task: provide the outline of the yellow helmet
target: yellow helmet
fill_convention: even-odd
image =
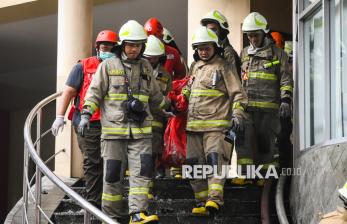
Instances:
[[[119,34],[120,44],[124,43],[123,42],[123,41],[128,42],[146,42],[147,40],[147,35],[142,25],[137,22],[138,21],[132,20],[128,20],[120,29]]]

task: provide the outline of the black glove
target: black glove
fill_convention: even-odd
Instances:
[[[282,102],[280,106],[279,113],[280,117],[285,118],[290,117],[291,113],[291,111],[290,104],[286,102]]]
[[[235,116],[233,114],[231,121],[231,130],[234,132],[242,132],[244,130],[244,126],[243,119],[241,117]]]
[[[91,117],[91,114],[87,113],[81,115],[81,120],[78,126],[78,134],[80,134],[83,138],[86,130],[87,129],[89,129],[89,121]]]
[[[226,132],[226,136],[225,136],[224,140],[232,144],[234,144],[236,139],[236,133],[234,131],[230,130]]]

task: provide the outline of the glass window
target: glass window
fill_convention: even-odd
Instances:
[[[335,0],[331,2],[331,33],[334,35],[331,35],[331,137],[333,138],[346,136],[347,128],[347,54],[346,50],[347,44],[347,0]]]
[[[310,146],[322,142],[324,139],[325,109],[325,105],[324,101],[325,97],[325,88],[324,65],[324,53],[323,48],[324,44],[323,39],[323,17],[322,8],[310,18],[304,21],[304,72],[305,102],[305,147]]]
[[[310,5],[310,4],[315,2],[320,0],[304,0],[304,8],[305,8]]]

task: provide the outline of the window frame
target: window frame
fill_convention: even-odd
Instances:
[[[293,28],[293,36],[295,37],[294,46],[294,77],[296,88],[294,95],[295,104],[296,108],[294,112],[295,120],[295,135],[296,139],[295,144],[301,151],[327,142],[331,139],[331,109],[330,105],[331,95],[331,76],[330,71],[331,67],[330,50],[331,43],[330,42],[330,0],[321,0],[314,2],[305,8],[304,7],[304,1],[297,0],[293,2]],[[326,105],[323,124],[324,129],[323,140],[312,145],[306,142],[306,132],[307,128],[304,121],[305,117],[305,103],[311,103],[309,102],[305,102],[305,67],[304,60],[305,56],[304,45],[304,39],[305,35],[310,35],[304,33],[304,23],[318,12],[320,10],[322,10],[323,16],[323,46],[324,68],[325,95],[323,104]]]

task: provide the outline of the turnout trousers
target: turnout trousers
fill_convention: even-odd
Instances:
[[[186,164],[191,166],[198,165],[209,165],[217,168],[218,176],[223,178],[218,178],[214,175],[209,175],[205,178],[197,178],[190,181],[194,194],[196,201],[198,205],[203,205],[207,201],[213,201],[222,206],[224,202],[223,197],[223,190],[225,181],[225,177],[227,170],[225,166],[222,173],[222,166],[227,165],[230,159],[231,153],[231,144],[224,140],[225,134],[221,131],[211,131],[209,132],[187,132],[187,153]]]
[[[280,122],[279,117],[277,111],[272,113],[268,112],[252,111],[248,112],[249,116],[245,123],[245,129],[243,133],[238,133],[236,141],[236,148],[238,159],[238,165],[244,166],[247,165],[263,165],[263,170],[267,169],[268,165],[275,165],[277,168],[277,164],[274,161],[274,154],[277,150],[277,146],[276,142],[280,129]],[[242,166],[243,173],[246,169]]]
[[[153,172],[152,145],[151,138],[147,138],[145,139],[103,139],[101,144],[102,150],[102,157],[104,161],[104,175],[102,199],[102,210],[112,218],[117,219],[122,215],[123,183],[124,174],[127,167],[128,167],[130,173],[129,180],[129,214],[140,212],[146,212],[148,207],[148,198],[149,188]]]

